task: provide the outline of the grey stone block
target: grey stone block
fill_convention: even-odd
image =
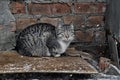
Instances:
[[[9,25],[12,23],[10,22],[15,22],[15,18],[14,17],[11,13],[9,9],[9,6],[8,6],[10,2],[9,0],[5,0],[3,1],[4,0],[0,1],[0,25],[4,28],[0,29],[0,50],[3,50],[1,51],[6,50],[10,50],[14,48],[15,44],[15,33],[11,31],[11,30],[13,26]]]
[[[7,0],[3,1],[0,1],[0,24],[6,26],[4,25],[9,25],[11,23],[9,22],[15,21],[15,19],[13,15],[11,13],[9,9],[9,5],[8,7],[9,1]]]
[[[0,50],[3,50],[1,51],[6,50],[10,50],[14,48],[15,46],[15,33],[10,31],[10,29],[9,28],[5,28],[1,30],[0,31]]]

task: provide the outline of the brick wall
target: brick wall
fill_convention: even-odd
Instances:
[[[76,48],[81,50],[96,53],[100,53],[98,54],[104,53],[105,38],[104,23],[104,15],[106,7],[106,1],[104,0],[24,0],[26,1],[22,0],[15,1],[13,0],[9,5],[11,11],[14,16],[15,16],[16,20],[16,29],[19,30],[23,29],[29,25],[40,22],[43,22],[50,23],[56,26],[59,20],[63,20],[63,22],[67,24],[71,22],[72,21],[75,26],[75,30],[76,38],[74,41],[74,43],[79,43],[79,45],[75,45]],[[74,46],[73,44],[72,46]]]

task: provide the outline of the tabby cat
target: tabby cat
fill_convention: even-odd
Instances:
[[[16,41],[16,48],[18,52],[19,53],[26,56],[52,56],[57,57],[64,53],[71,42],[74,38],[74,26],[71,24],[60,24],[56,27],[50,24],[46,23],[39,23],[29,26],[19,33],[18,37]]]

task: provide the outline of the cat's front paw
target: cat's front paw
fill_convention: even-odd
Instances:
[[[56,54],[56,55],[53,56],[55,57],[60,57],[61,55],[60,54]]]
[[[60,57],[62,55],[57,53],[52,53],[52,56],[55,57]]]
[[[49,50],[46,55],[47,57],[48,55],[48,57],[52,55],[49,53]]]

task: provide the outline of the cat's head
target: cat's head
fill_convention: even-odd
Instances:
[[[56,28],[56,33],[58,40],[67,41],[72,41],[74,38],[74,27],[72,23],[70,24],[59,24]]]

